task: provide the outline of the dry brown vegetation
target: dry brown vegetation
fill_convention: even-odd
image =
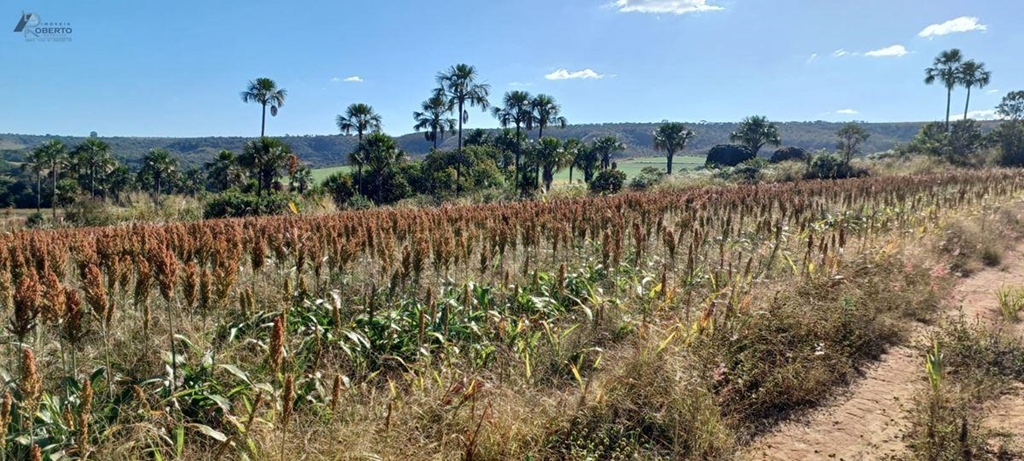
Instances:
[[[785,417],[819,404],[857,376],[858,369],[903,339],[907,321],[929,319],[949,291],[948,269],[906,256],[903,249],[941,234],[949,221],[990,216],[998,206],[1019,199],[1023,176],[1011,171],[980,171],[938,175],[728,187],[699,187],[661,193],[425,209],[382,209],[306,218],[288,217],[12,233],[0,236],[0,303],[7,318],[8,350],[1,365],[8,395],[0,411],[7,460],[32,456],[107,459],[283,459],[302,453],[309,459],[734,459],[740,446]]]

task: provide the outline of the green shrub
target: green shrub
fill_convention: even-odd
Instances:
[[[660,183],[664,180],[665,174],[661,169],[653,167],[644,167],[639,174],[631,179],[629,183],[630,188],[637,190],[646,190]]]
[[[600,171],[589,185],[591,192],[597,194],[613,194],[619,192],[625,183],[627,177],[625,173],[618,170],[613,169]]]
[[[350,198],[346,204],[346,208],[354,210],[361,210],[370,209],[375,206],[374,202],[365,196],[357,194]]]
[[[863,177],[868,175],[867,171],[863,169],[854,167],[836,155],[832,154],[826,154],[817,156],[813,159],[807,173],[807,179],[841,179]]]
[[[38,228],[42,227],[45,223],[45,215],[38,210],[27,217],[24,225],[28,228]]]
[[[986,145],[986,140],[981,131],[980,125],[973,120],[960,120],[952,123],[947,133],[945,124],[937,122],[926,124],[904,150],[913,153],[918,153],[941,158],[954,165],[961,166],[970,166],[977,165],[981,159],[979,154]]]
[[[801,162],[806,161],[808,154],[805,150],[797,147],[786,147],[777,150],[772,154],[769,161],[774,164],[786,161],[799,161]]]
[[[739,145],[716,145],[709,151],[706,161],[706,167],[736,166],[745,161],[752,159],[755,155],[748,147]]]
[[[755,157],[745,161],[733,168],[721,172],[718,176],[726,180],[744,183],[755,183],[759,181],[762,171],[769,166],[769,162],[762,158]]]
[[[351,174],[339,172],[326,177],[322,184],[322,187],[326,193],[330,195],[337,207],[345,206],[348,202],[357,192]]]
[[[230,191],[216,196],[206,202],[203,215],[204,219],[209,219],[254,216],[261,216],[281,214],[288,210],[290,200],[287,195],[274,193],[261,196]]]
[[[103,200],[98,198],[84,196],[80,197],[68,206],[65,216],[66,221],[76,226],[90,227],[95,226],[106,226],[111,225],[117,222],[117,217],[107,206]]]
[[[1012,167],[1019,167],[1024,166],[1024,121],[1009,121],[1001,124],[991,135],[994,142],[999,148],[999,153],[998,162],[1001,166]]]

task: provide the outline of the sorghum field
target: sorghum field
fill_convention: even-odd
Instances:
[[[930,265],[915,259],[955,219],[994,224],[1002,207],[1020,199],[1023,175],[1016,171],[982,170],[936,175],[697,188],[575,199],[421,209],[379,209],[317,217],[281,217],[12,233],[0,236],[0,306],[6,329],[0,373],[5,384],[0,411],[0,459],[733,459],[741,446],[783,418],[815,406],[851,380],[861,367],[903,339],[904,322],[926,320],[945,295],[954,263]]]

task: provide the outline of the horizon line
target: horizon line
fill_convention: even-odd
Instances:
[[[161,139],[190,139],[213,138],[260,138],[257,136],[232,134],[228,135],[128,135],[121,134],[104,135],[98,133],[97,138],[138,138]],[[778,124],[809,123],[817,123],[840,124],[853,123],[869,125],[898,124],[921,124],[942,122],[941,120],[935,121],[866,121],[860,120],[834,121],[820,120],[800,120],[772,121]],[[568,124],[566,128],[593,125],[655,125],[666,122],[666,120],[637,122],[633,121],[617,122],[596,122],[590,123]],[[59,138],[89,138],[90,134],[80,135],[58,134],[8,133],[0,133],[0,136],[25,136]],[[305,134],[285,134],[266,137],[291,138],[333,136],[342,137],[353,137],[357,135],[348,135],[337,133],[309,133]],[[698,126],[706,125],[739,124],[739,121],[681,121],[685,124]],[[398,135],[390,134],[385,130],[381,131],[396,139],[402,137],[412,135],[422,135],[425,131],[411,131]],[[477,129],[490,130],[501,130],[501,127],[477,127],[473,128],[464,128],[463,132],[470,132]],[[1001,120],[975,120],[979,122],[998,122]],[[443,137],[447,139],[457,136],[457,134]],[[523,131],[529,132],[538,131],[536,129]],[[553,132],[557,133],[558,128],[553,128]]]

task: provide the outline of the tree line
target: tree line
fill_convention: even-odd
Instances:
[[[260,106],[260,137],[246,142],[238,153],[224,149],[202,167],[186,165],[165,149],[153,149],[144,155],[134,171],[113,154],[109,144],[93,136],[71,147],[52,139],[30,152],[18,168],[7,164],[8,176],[0,181],[1,205],[39,208],[65,206],[80,198],[120,200],[126,192],[147,191],[157,201],[163,195],[234,192],[262,197],[280,192],[329,194],[343,206],[354,202],[391,203],[416,194],[446,198],[493,188],[525,196],[550,190],[556,174],[568,168],[570,183],[582,181],[598,191],[620,188],[625,176],[616,170],[615,157],[627,149],[625,142],[609,134],[588,139],[550,136],[552,129],[564,129],[569,125],[555,96],[509,90],[493,105],[490,86],[482,82],[474,65],[457,64],[436,74],[436,87],[412,114],[415,128],[433,147],[422,160],[414,162],[395,139],[382,132],[383,118],[367,103],[353,103],[334,119],[341,134],[355,137],[355,147],[346,156],[352,171],[333,175],[319,188],[313,182],[311,169],[283,140],[266,136],[267,114],[275,118],[287,100],[288,91],[266,76],[252,80],[240,94],[242,101]],[[947,109],[945,125],[927,124],[903,151],[936,155],[961,164],[975,151],[995,145],[1005,154],[1003,164],[1017,164],[1024,138],[1020,114],[1024,107],[1024,92],[1008,93],[998,111],[1007,121],[991,134],[983,136],[980,125],[968,119],[971,89],[988,86],[992,73],[981,63],[966,59],[959,49],[943,51],[925,71],[927,84],[940,83],[947,89]],[[765,147],[782,147],[779,125],[760,115],[744,118],[728,136],[729,143],[713,146],[707,154],[707,166],[736,166],[756,159]],[[665,158],[664,174],[674,174],[674,160],[697,136],[697,131],[682,123],[665,121],[650,132],[651,146]],[[835,132],[837,158],[821,160],[829,165],[847,168],[870,136],[862,126],[851,122]],[[473,108],[493,116],[501,130],[465,129]],[[964,120],[951,123],[952,92],[960,86],[967,90]],[[809,154],[802,149],[784,148],[770,155],[773,161],[794,160],[812,162]],[[454,149],[441,148],[446,135],[457,139]]]

